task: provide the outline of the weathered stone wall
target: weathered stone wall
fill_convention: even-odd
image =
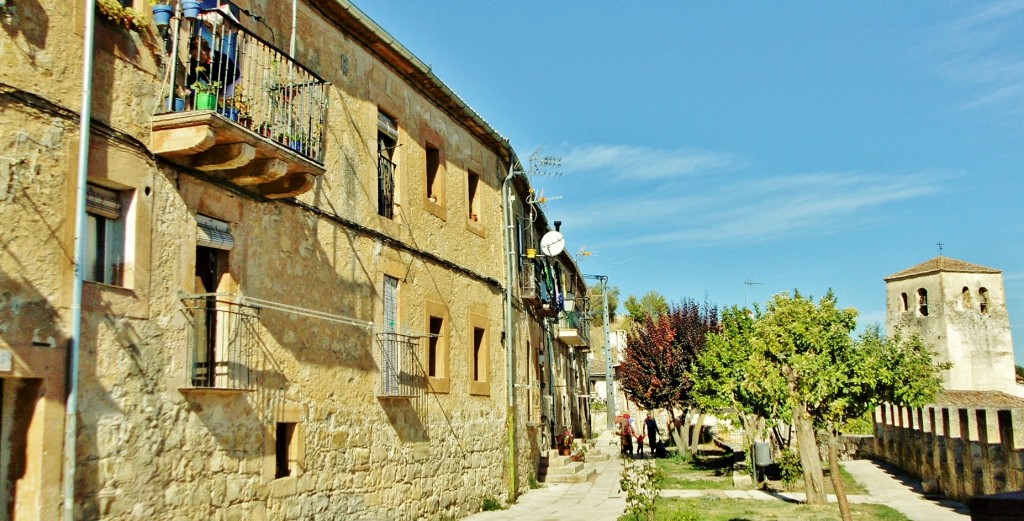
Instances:
[[[926,490],[938,491],[958,501],[965,501],[975,496],[1021,490],[1024,486],[1024,409],[972,408],[942,407],[906,408],[885,404],[875,411],[875,453],[877,457],[895,465],[922,481]]]
[[[328,170],[311,191],[293,200],[269,202],[160,161],[147,152],[151,116],[161,97],[162,43],[154,32],[133,33],[98,20],[90,180],[131,191],[129,277],[122,287],[86,282],[81,356],[76,507],[82,519],[345,519],[355,517],[398,519],[461,517],[477,510],[485,497],[506,498],[508,493],[507,377],[501,331],[504,270],[499,186],[507,164],[378,58],[304,4],[299,17],[299,58],[331,82],[325,164]],[[44,381],[32,422],[32,458],[21,490],[36,506],[18,506],[19,517],[58,519],[64,380],[73,252],[75,176],[83,17],[80,2],[18,3],[19,29],[0,34],[0,79],[18,97],[4,96],[0,113],[0,157],[0,188],[0,216],[4,237],[0,255],[0,348],[13,352],[15,370],[0,377]],[[224,289],[234,293],[377,323],[382,322],[381,285],[384,274],[400,278],[399,330],[423,335],[428,301],[442,305],[450,318],[449,390],[412,399],[378,399],[380,352],[371,331],[267,309],[260,313],[254,355],[254,391],[226,393],[187,391],[188,316],[180,297],[195,292],[196,214],[228,221],[234,239]],[[390,220],[376,214],[376,117],[380,108],[400,121],[396,219]],[[274,426],[281,421],[297,423],[301,440],[297,475],[274,479]],[[483,317],[488,331],[487,393],[470,393],[471,313]],[[441,148],[447,196],[444,206],[428,204],[422,177],[426,145]],[[517,415],[517,488],[524,489],[540,451],[527,425],[532,413]],[[283,36],[290,23],[290,7],[278,2],[251,2]],[[482,178],[479,219],[471,222],[465,194],[470,170]],[[518,325],[519,381],[526,384],[533,355],[524,351],[532,326]],[[539,409],[536,389],[520,392],[518,401]]]

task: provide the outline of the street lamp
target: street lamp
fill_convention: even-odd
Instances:
[[[584,278],[600,280],[603,288],[602,294],[603,312],[603,328],[605,339],[605,356],[607,407],[607,429],[610,431],[614,429],[614,419],[616,406],[613,373],[612,356],[610,337],[609,315],[607,294],[608,296],[608,277],[605,275],[583,275]]]

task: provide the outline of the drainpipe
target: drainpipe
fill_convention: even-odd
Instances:
[[[515,359],[515,333],[513,321],[513,288],[515,280],[515,260],[516,250],[513,243],[514,237],[513,231],[511,181],[514,175],[517,160],[514,154],[510,154],[509,163],[509,170],[502,184],[501,192],[503,211],[505,247],[506,257],[505,308],[506,356],[508,401],[507,422],[509,461],[509,502],[514,502],[517,496],[516,478],[517,454],[516,431]]]
[[[84,280],[84,259],[86,255],[85,235],[86,231],[86,201],[89,155],[94,38],[95,5],[93,0],[84,0],[85,19],[80,122],[80,136],[77,177],[74,252],[74,278],[71,309],[72,313],[72,328],[69,346],[68,387],[65,420],[63,490],[63,517],[65,521],[72,521],[74,517],[74,503],[76,460],[76,442],[79,382],[79,355],[81,343],[82,295]]]
[[[298,4],[298,0],[293,0],[292,5],[292,16],[291,31],[290,46],[289,50],[290,56],[293,60],[296,58],[296,42],[297,22]]]

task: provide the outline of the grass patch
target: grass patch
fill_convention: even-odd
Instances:
[[[661,484],[661,489],[712,490],[732,489],[731,454],[722,451],[706,450],[696,455],[689,462],[677,455],[669,458],[655,460],[657,465],[665,477]]]
[[[771,471],[771,466],[767,474],[767,479],[761,487],[771,490],[801,492],[805,492],[805,485],[802,473],[790,489],[786,489],[780,478]],[[840,467],[840,474],[842,478],[846,495],[861,494],[867,494],[866,488],[856,481],[844,468]],[[827,464],[823,461],[823,477],[825,490],[826,494],[835,494],[834,489]]]
[[[746,520],[787,521],[831,521],[839,518],[838,504],[814,506],[779,501],[737,500],[709,497],[690,499],[662,498],[656,504],[655,520],[676,521],[742,521]],[[854,520],[862,521],[904,521],[908,519],[897,511],[884,505],[862,505],[851,505]],[[631,517],[621,516],[619,521],[629,521]]]

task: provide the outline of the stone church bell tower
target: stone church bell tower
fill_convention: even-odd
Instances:
[[[937,359],[942,362],[951,362],[953,366],[943,374],[944,387],[948,390],[1000,391],[1018,395],[1015,379],[1013,344],[1001,271],[942,256],[885,277],[887,302],[886,329],[891,336],[898,324],[903,324],[907,333],[916,332],[938,353]]]

